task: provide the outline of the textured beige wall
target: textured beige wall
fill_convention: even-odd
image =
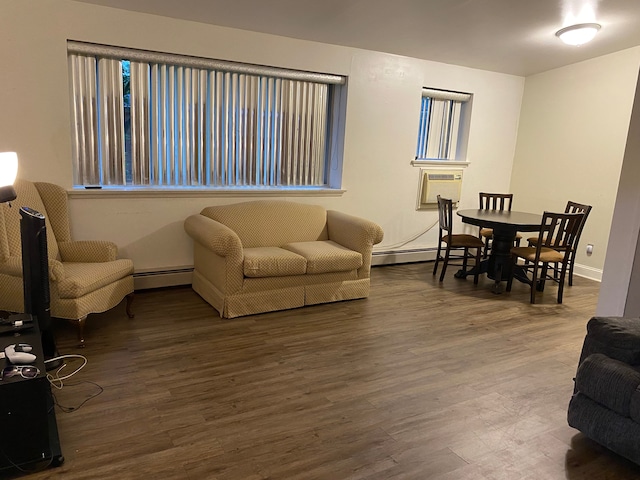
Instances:
[[[415,155],[421,86],[445,88],[475,93],[468,154],[472,164],[465,172],[462,206],[475,206],[479,188],[506,190],[509,185],[524,78],[366,51],[302,41],[117,10],[63,0],[0,0],[0,53],[3,65],[0,98],[0,150],[17,150],[20,160],[20,177],[54,182],[72,188],[69,107],[66,50],[67,39],[337,74],[349,76],[343,185],[347,192],[341,197],[305,197],[297,200],[320,204],[375,220],[386,230],[382,250],[411,238],[437,220],[433,212],[415,211],[419,172],[409,164]],[[76,239],[101,238],[116,241],[122,254],[133,259],[137,270],[178,268],[192,263],[192,243],[181,227],[183,219],[207,205],[245,200],[256,197],[204,197],[71,199],[72,229]],[[434,229],[406,246],[411,248],[434,247],[438,233]]]
[[[511,190],[515,195],[514,208],[532,211],[540,210],[563,211],[568,200],[592,205],[593,209],[583,233],[576,261],[578,273],[600,279],[603,267],[629,125],[640,61],[640,46],[526,78],[511,186]],[[593,256],[586,256],[586,244],[594,244]]]

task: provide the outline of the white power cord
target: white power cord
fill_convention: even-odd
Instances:
[[[54,375],[47,373],[46,376],[48,380],[52,386],[59,390],[63,388],[64,384],[64,380],[66,380],[70,378],[77,373],[87,364],[87,360],[84,356],[76,354],[67,354],[45,360],[45,364],[56,361],[77,358],[81,359],[83,363],[72,372],[63,376],[60,376],[61,371],[68,365],[65,363],[57,369]]]
[[[421,231],[410,238],[393,245],[389,245],[381,246],[373,251],[386,251],[389,249],[393,249],[402,247],[415,240],[421,236],[425,234],[435,227],[435,226],[439,224],[439,220],[437,220],[427,228]]]

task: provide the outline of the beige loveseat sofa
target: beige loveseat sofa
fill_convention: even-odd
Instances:
[[[382,229],[373,222],[318,206],[286,201],[263,200],[220,206],[208,207],[186,219],[184,228],[194,241],[194,258],[193,289],[217,310],[223,318],[228,318],[336,301],[363,298],[369,296],[372,247],[383,239]]]

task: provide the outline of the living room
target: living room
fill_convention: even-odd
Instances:
[[[504,73],[355,48],[308,41],[129,11],[67,0],[2,2],[3,51],[4,77],[1,150],[19,152],[19,178],[55,183],[69,190],[73,237],[77,239],[107,239],[117,243],[120,256],[134,260],[137,289],[187,284],[193,261],[193,244],[183,228],[184,219],[208,206],[256,199],[260,195],[235,192],[195,192],[88,191],[73,188],[67,40],[347,76],[348,88],[341,187],[333,192],[297,194],[291,199],[357,215],[375,221],[384,229],[384,240],[373,253],[377,264],[432,260],[437,234],[435,210],[416,210],[421,166],[413,165],[422,87],[473,93],[473,103],[460,208],[476,208],[478,191],[514,192],[514,209],[526,211],[561,210],[569,199],[595,206],[582,236],[582,245],[593,244],[593,253],[578,252],[576,271],[580,277],[602,282],[599,300],[590,302],[591,313],[578,320],[584,325],[597,306],[601,314],[638,314],[624,305],[633,281],[633,259],[639,227],[623,220],[622,213],[635,208],[633,186],[627,204],[616,204],[618,186],[633,180],[633,145],[626,143],[634,126],[632,118],[640,58],[640,45],[530,74]],[[564,48],[550,32],[549,48]],[[554,304],[545,304],[545,311],[554,316]],[[123,367],[132,357],[113,361]],[[89,318],[87,354],[91,347]],[[341,317],[356,307],[345,306]],[[212,309],[211,318],[221,321]]]

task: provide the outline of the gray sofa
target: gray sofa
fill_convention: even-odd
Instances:
[[[568,410],[568,423],[593,440],[635,463],[640,465],[640,318],[610,317],[593,317],[589,321],[575,380],[574,394],[571,399]]]

